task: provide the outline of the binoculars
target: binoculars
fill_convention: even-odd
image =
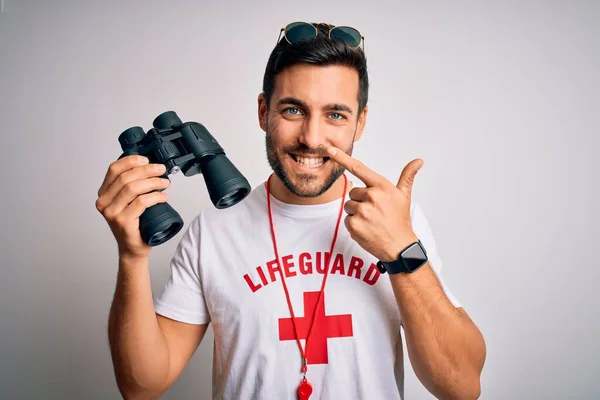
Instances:
[[[218,209],[228,208],[243,200],[249,193],[251,188],[247,180],[226,156],[222,147],[202,124],[195,122],[182,122],[174,111],[166,111],[154,119],[152,128],[146,133],[142,127],[136,126],[129,128],[121,133],[118,140],[124,153],[118,159],[131,155],[141,155],[147,157],[151,163],[160,163],[166,166],[166,173],[160,177],[169,179],[168,175],[182,171],[185,176],[203,175],[212,203]],[[142,239],[150,246],[156,246],[166,242],[178,233],[184,225],[182,218],[168,203],[160,203],[146,209],[139,218],[139,226]]]

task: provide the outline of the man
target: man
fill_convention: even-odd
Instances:
[[[201,341],[210,322],[214,329],[213,397],[231,399],[291,399],[295,398],[394,399],[403,398],[403,363],[401,326],[404,330],[409,358],[418,378],[435,397],[447,399],[474,399],[480,395],[480,375],[486,354],[483,338],[459,303],[441,281],[440,264],[433,235],[421,209],[411,201],[411,188],[422,159],[411,160],[395,185],[350,156],[354,142],[361,138],[367,117],[368,77],[362,37],[355,29],[324,24],[293,23],[284,28],[268,62],[258,103],[259,124],[266,134],[266,155],[274,173],[238,204],[225,210],[209,209],[202,212],[188,225],[171,263],[172,274],[160,296],[153,300],[148,269],[149,248],[140,238],[137,219],[146,208],[167,200],[167,193],[155,191],[169,186],[158,178],[166,170],[132,155],[112,163],[98,193],[97,208],[105,217],[119,244],[119,265],[117,286],[109,320],[109,336],[118,387],[124,397],[132,399],[157,398],[173,384]],[[353,188],[343,171],[348,170],[366,185]]]

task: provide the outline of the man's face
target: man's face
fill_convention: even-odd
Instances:
[[[358,101],[359,81],[358,74],[354,69],[343,66],[319,66],[301,64],[288,67],[277,76],[269,106],[262,95],[259,96],[259,119],[261,127],[266,133],[266,148],[268,161],[276,175],[293,194],[303,197],[316,197],[324,193],[344,172],[343,168],[329,159],[326,150],[329,145],[335,146],[349,154],[352,154],[353,142],[359,139],[362,134],[366,118],[366,109],[358,115]]]

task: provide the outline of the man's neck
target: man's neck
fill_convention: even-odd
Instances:
[[[338,199],[344,195],[344,176],[339,177],[333,185],[324,193],[317,197],[305,197],[299,196],[291,192],[277,176],[276,174],[273,174],[270,183],[270,193],[279,201],[290,204],[307,205],[324,204]],[[347,192],[352,188],[352,182],[348,179],[348,183]]]

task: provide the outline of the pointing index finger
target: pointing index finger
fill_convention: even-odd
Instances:
[[[327,150],[330,158],[338,163],[347,170],[362,181],[368,187],[374,186],[378,184],[382,181],[383,177],[370,169],[363,163],[344,152],[333,146],[330,146]]]

